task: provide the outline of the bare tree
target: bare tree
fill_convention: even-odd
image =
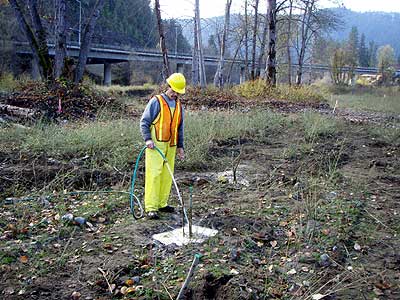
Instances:
[[[248,0],[245,0],[245,13],[244,32],[244,38],[245,56],[245,75],[248,79],[248,63],[249,59],[248,54],[248,9]]]
[[[300,23],[298,27],[299,31],[297,35],[296,50],[297,53],[298,67],[296,79],[296,84],[299,85],[302,83],[303,68],[308,48],[311,44],[315,36],[321,32],[325,32],[337,28],[339,23],[339,18],[334,13],[324,10],[319,9],[318,6],[319,0],[300,0],[300,2],[302,13],[299,21]]]
[[[276,85],[276,19],[277,13],[276,0],[268,0],[268,8],[267,12],[268,18],[268,24],[269,40],[267,60],[266,73],[266,79],[268,83],[274,86]]]
[[[87,60],[88,54],[89,54],[90,46],[96,23],[100,15],[101,10],[105,3],[105,0],[97,0],[93,8],[89,18],[85,27],[79,54],[78,61],[75,71],[75,77],[74,82],[79,83],[82,79]]]
[[[267,37],[268,27],[267,25],[268,21],[268,13],[264,18],[264,23],[261,40],[260,45],[260,47],[258,61],[256,68],[256,77],[260,76],[261,74],[261,69],[264,64],[265,64],[265,49]],[[260,24],[262,24],[261,21]]]
[[[214,77],[214,85],[220,88],[223,88],[224,84],[224,69],[225,51],[228,32],[229,28],[230,20],[230,10],[232,2],[232,0],[227,0],[225,10],[225,19],[223,32],[222,39],[220,45],[220,57],[218,65],[217,70]]]
[[[288,0],[289,4],[289,11],[287,19],[287,38],[286,49],[287,53],[288,73],[288,84],[291,85],[292,83],[292,70],[291,51],[291,45],[292,27],[293,7],[293,0]]]
[[[168,59],[167,47],[166,47],[164,31],[162,21],[160,7],[159,0],[155,0],[155,9],[157,20],[158,28],[160,39],[160,47],[162,52],[163,58],[163,74],[164,80],[170,75],[170,71]]]
[[[63,71],[64,66],[64,62],[67,54],[66,49],[66,42],[67,44],[66,35],[65,13],[66,11],[66,0],[56,0],[55,4],[56,12],[56,26],[55,30],[56,34],[55,55],[54,66],[54,76],[56,79],[60,77]]]
[[[197,49],[199,56],[199,67],[200,83],[201,87],[205,87],[207,82],[206,77],[204,59],[203,53],[203,49],[201,33],[200,11],[199,6],[199,0],[195,0],[195,15],[197,27],[196,26],[197,44]]]
[[[197,20],[195,16],[193,20],[194,24],[193,44],[192,67],[192,84],[196,86],[198,85],[199,81],[199,55],[198,50],[197,31],[198,31],[197,24]]]
[[[251,75],[251,79],[254,80],[255,78],[255,74],[256,54],[256,46],[257,42],[258,22],[258,12],[259,0],[255,0],[254,6],[254,24],[253,28],[252,55]]]
[[[37,10],[37,5],[36,0],[28,0],[28,9],[31,19],[32,27],[27,18],[24,14],[22,5],[16,0],[8,0],[13,10],[19,25],[21,29],[24,33],[27,39],[31,49],[33,57],[33,63],[37,65],[41,76],[44,79],[52,79],[52,67],[50,57],[48,53],[47,43],[46,38],[46,33],[41,23]]]

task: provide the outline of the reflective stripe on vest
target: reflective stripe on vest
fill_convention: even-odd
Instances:
[[[170,141],[170,146],[176,146],[178,139],[178,128],[181,121],[181,104],[179,100],[176,101],[176,106],[173,115],[173,117],[170,108],[167,102],[161,95],[156,95],[159,102],[160,108],[160,112],[156,118],[154,123],[153,123],[155,130],[157,140],[161,142],[166,142]]]

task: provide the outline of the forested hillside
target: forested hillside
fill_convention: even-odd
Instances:
[[[342,41],[346,39],[351,31],[352,27],[357,27],[360,35],[365,34],[367,43],[370,41],[374,41],[379,46],[389,44],[393,47],[398,55],[400,55],[400,13],[370,12],[363,12],[365,13],[356,12],[346,9],[331,9],[343,18],[343,27],[331,34],[332,38],[336,40]]]

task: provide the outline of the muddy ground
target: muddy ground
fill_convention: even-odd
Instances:
[[[234,140],[214,140],[209,148],[209,156],[218,161],[229,162],[233,156],[238,159],[206,172],[175,171],[184,199],[188,199],[188,187],[193,185],[194,223],[219,230],[218,234],[204,243],[180,247],[174,245],[164,246],[151,239],[153,234],[176,228],[182,224],[181,213],[162,214],[160,221],[134,220],[130,215],[126,194],[89,194],[83,195],[55,194],[48,198],[3,202],[0,208],[0,251],[1,277],[0,288],[3,299],[175,299],[196,253],[203,255],[185,295],[187,299],[400,299],[400,219],[400,151],[398,141],[389,141],[372,134],[368,120],[357,122],[346,120],[334,135],[319,136],[311,143],[305,139],[305,134],[300,125],[300,115],[290,110],[285,112],[289,122],[275,131]],[[122,181],[118,175],[82,170],[77,161],[65,166],[47,162],[42,175],[17,166],[21,159],[9,153],[0,153],[2,168],[10,173],[2,173],[2,182],[12,184],[15,173],[27,179],[20,184],[44,186],[51,176],[48,170],[77,172],[69,178],[84,178],[73,185],[78,188],[96,181],[101,187],[114,186]],[[80,225],[76,222],[65,220],[67,213],[84,217],[89,224]],[[233,182],[229,173],[237,165],[237,182]],[[171,199],[172,204],[177,205],[177,198],[174,194]],[[378,121],[385,126],[386,117],[381,117]],[[389,116],[388,126],[394,122]]]

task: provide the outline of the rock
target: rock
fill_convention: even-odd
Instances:
[[[240,257],[240,251],[234,248],[232,249],[231,249],[230,253],[230,257],[231,261],[237,261]]]
[[[69,213],[66,214],[61,217],[62,220],[68,222],[72,222],[74,218],[73,214]]]
[[[76,291],[74,291],[71,295],[71,299],[76,300],[80,299],[81,297],[81,293]]]
[[[331,265],[331,262],[328,254],[325,253],[320,256],[319,264],[323,267],[327,267]]]
[[[86,219],[82,217],[76,217],[73,219],[75,220],[73,221],[79,225],[85,225],[86,223]]]
[[[336,199],[337,196],[337,192],[333,191],[331,191],[326,197],[326,199],[331,201],[335,199]]]
[[[135,276],[131,278],[134,282],[135,284],[136,282],[136,284],[140,282],[140,277],[139,276]]]

